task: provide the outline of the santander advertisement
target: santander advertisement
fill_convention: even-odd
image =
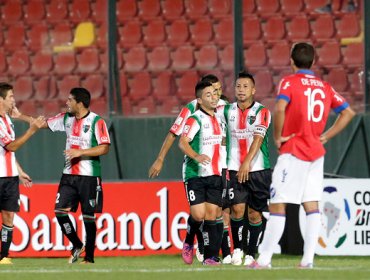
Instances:
[[[138,256],[158,254],[179,254],[186,231],[186,223],[188,216],[188,206],[182,182],[141,182],[103,183],[104,199],[103,213],[97,215],[96,225],[98,229],[96,241],[96,256]],[[58,184],[36,184],[31,188],[20,187],[21,195],[21,210],[15,217],[13,242],[10,249],[10,257],[55,257],[68,256],[72,246],[66,238],[64,238],[54,215],[54,205]],[[80,238],[85,239],[84,227],[81,212],[70,215]]]

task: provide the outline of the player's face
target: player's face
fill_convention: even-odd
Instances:
[[[212,85],[217,93],[219,99],[221,97],[222,93],[222,87],[221,82],[215,82],[217,83],[212,83]]]
[[[77,103],[75,99],[72,95],[69,95],[69,96],[66,103],[67,107],[67,112],[72,113],[70,114],[75,114],[77,110]]]
[[[236,80],[235,89],[235,94],[237,101],[241,102],[245,102],[253,98],[253,96],[255,93],[255,87],[252,80],[248,78],[240,78]]]
[[[199,104],[200,104],[207,110],[214,110],[217,106],[218,101],[219,99],[217,91],[215,90],[213,86],[211,86],[204,88],[202,91],[202,95],[200,99],[198,99]]]
[[[3,106],[6,112],[8,112],[14,108],[15,104],[15,102],[13,90],[8,90],[7,94],[5,98],[6,99],[2,99]]]

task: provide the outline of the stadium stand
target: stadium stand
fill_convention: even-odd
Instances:
[[[188,23],[186,20],[180,19],[182,20],[176,20],[171,23],[170,24],[167,28],[167,43],[168,43],[170,47],[178,47],[187,43],[188,43],[189,35],[189,30]]]
[[[56,23],[67,19],[68,15],[68,5],[66,0],[60,0],[58,1],[50,1],[48,5],[46,7],[47,12],[46,15],[47,21],[51,23]]]
[[[213,18],[217,19],[225,17],[229,17],[230,13],[231,15],[232,1],[230,0],[209,0],[209,13]]]
[[[155,47],[149,54],[148,52],[148,69],[152,71],[162,71],[168,68],[171,62],[170,59],[170,52],[168,47],[166,46]]]
[[[27,50],[25,49],[17,49],[17,50],[7,57],[8,71],[9,74],[14,76],[18,76],[19,75],[24,74],[28,71],[30,67],[29,54]]]
[[[205,16],[208,12],[208,5],[207,0],[187,0],[189,1],[185,1],[186,15],[189,19],[194,20],[204,18]]]
[[[218,58],[217,47],[214,45],[205,45],[200,48],[200,50],[195,53],[196,63],[196,67],[200,70],[207,70],[212,71],[217,66],[218,62]]]
[[[43,52],[39,51],[41,52],[36,52],[31,58],[31,70],[32,74],[41,76],[42,75],[48,75],[53,68],[53,58],[51,52],[49,52],[43,51]]]
[[[147,23],[147,25],[143,26],[143,41],[146,46],[150,48],[158,46],[163,45],[164,42],[166,38],[165,25],[164,21],[160,20],[152,20]]]
[[[69,12],[70,10],[69,16],[70,20],[75,23],[78,23],[89,20],[91,17],[90,2],[92,1],[86,0],[72,0],[72,3],[70,3],[70,7]]]
[[[138,9],[136,0],[118,0],[116,6],[116,11],[117,19],[119,23],[124,23],[135,18],[138,12]]]
[[[46,18],[46,13],[44,1],[40,0],[30,0],[25,4],[24,11],[24,18],[26,22],[30,24],[34,23],[38,23]]]
[[[20,21],[23,17],[23,15],[22,2],[14,0],[10,1],[5,1],[2,7],[2,11],[1,15],[2,21],[5,25],[9,25],[10,26]]]
[[[161,2],[162,10],[162,14],[164,18],[168,20],[172,20],[181,19],[184,13],[185,7],[184,9],[184,4],[183,0],[164,0],[162,1]]]

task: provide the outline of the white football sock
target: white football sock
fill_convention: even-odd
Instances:
[[[316,246],[318,242],[318,237],[320,232],[321,226],[321,216],[319,212],[317,211],[318,212],[314,212],[306,213],[306,225],[305,229],[304,248],[304,253],[301,262],[302,265],[306,265],[312,263],[313,263],[315,251]]]

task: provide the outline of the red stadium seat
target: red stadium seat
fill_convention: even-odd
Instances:
[[[345,91],[347,90],[349,85],[348,82],[348,74],[346,70],[344,68],[340,67],[341,68],[335,68],[331,69],[327,76],[326,80],[327,80],[336,91],[341,92]]]
[[[324,41],[333,38],[335,34],[335,27],[333,19],[331,15],[329,14],[321,14],[316,20],[312,22],[311,27],[313,40],[314,39],[318,41]]]
[[[316,13],[315,10],[315,9],[320,8],[326,5],[327,4],[327,0],[305,0],[305,8],[308,13]]]
[[[135,48],[131,48],[128,52],[123,54],[124,62],[124,69],[129,72],[143,70],[146,66],[147,62],[146,55],[146,49],[141,47],[136,47]]]
[[[287,17],[291,17],[293,18],[301,13],[304,7],[303,2],[302,0],[282,0],[280,1],[281,5],[281,12]]]
[[[208,13],[208,1],[206,0],[187,0],[189,1],[185,1],[186,13],[187,17],[191,19],[199,19],[204,18],[207,13]]]
[[[21,101],[28,100],[33,96],[33,78],[29,76],[22,76],[17,78],[14,84],[14,92],[17,100]]]
[[[213,38],[213,26],[212,22],[208,19],[204,18],[205,19],[200,19],[196,21],[194,25],[190,27],[191,33],[191,39],[194,45],[196,46],[200,46],[209,43]]]
[[[99,48],[106,49],[107,47],[108,37],[107,24],[105,23],[101,23],[96,29],[96,43]],[[117,42],[118,40],[121,46],[120,36],[122,35],[120,34],[118,35],[117,36]]]
[[[167,31],[168,33],[167,42],[170,46],[175,47],[181,46],[182,45],[186,43],[189,38],[189,33],[188,22],[185,20],[177,20],[172,22],[169,26]]]
[[[99,54],[100,64],[98,71],[102,73],[107,73],[108,69],[108,52],[106,51],[104,52]],[[114,62],[116,62],[119,69],[121,69],[123,65],[122,56],[122,50],[119,48],[117,48],[117,60]]]
[[[133,107],[133,114],[137,116],[143,116],[152,115],[156,115],[156,105],[155,105],[153,97],[149,97],[151,96],[147,97],[143,100],[139,101],[137,105]]]
[[[165,22],[161,20],[155,20],[148,22],[148,24],[147,25],[143,27],[143,36],[144,34],[143,40],[145,45],[149,47],[154,47],[158,46],[163,45],[164,42],[166,37],[165,26]]]
[[[40,52],[42,51],[35,53],[33,57],[31,57],[31,70],[33,74],[40,75],[48,75],[53,68],[53,61],[52,54],[49,52]]]
[[[53,23],[62,21],[66,19],[69,13],[67,0],[59,0],[57,1],[50,1],[50,2],[47,6],[47,19],[48,21]]]
[[[230,71],[233,70],[234,66],[234,47],[231,45],[227,46],[224,49],[220,50],[219,51],[219,57],[220,61],[219,66],[224,70]]]
[[[279,0],[260,0],[258,1],[257,10],[259,14],[262,18],[268,18],[273,15],[277,14],[279,12],[280,8]]]
[[[266,63],[266,53],[264,44],[257,43],[252,45],[248,48],[248,49],[244,51],[245,64],[247,68],[254,67],[261,67],[265,65]]]
[[[269,52],[269,65],[271,65],[274,70],[278,70],[278,71],[286,68],[290,66],[290,45],[285,42],[280,42],[282,43],[278,43],[274,44]]]
[[[3,74],[7,74],[6,72],[8,65],[7,67],[6,55],[3,49],[1,47],[0,52],[0,76],[5,75]]]
[[[104,77],[100,74],[90,74],[81,82],[82,86],[83,87],[89,90],[92,99],[96,99],[101,97],[104,96]]]
[[[130,21],[136,17],[138,10],[137,5],[137,1],[135,0],[119,0],[116,5],[116,10],[117,18],[118,22],[122,23],[123,22]]]
[[[15,24],[10,26],[9,25],[5,38],[5,43],[4,45],[8,50],[13,51],[18,48],[22,48],[26,42],[25,37],[25,28],[23,24]]]
[[[172,75],[170,71],[163,71],[154,79],[153,84],[153,97],[158,101],[161,103],[166,101],[170,96],[173,92],[173,79]]]
[[[54,69],[55,73],[60,75],[71,74],[74,70],[76,67],[76,62],[75,53],[73,52],[60,52],[54,56],[54,65],[55,65]]]
[[[343,61],[345,65],[349,68],[355,69],[358,68],[363,67],[364,63],[364,44],[362,43],[354,43],[348,45],[342,49],[343,53]]]
[[[339,20],[337,26],[336,24],[337,33],[337,37],[340,38],[352,37],[356,37],[360,34],[361,30],[359,20],[356,14],[352,13],[345,13]]]
[[[126,96],[128,92],[128,85],[127,78],[124,72],[120,72],[119,76],[120,80],[120,91],[121,97]]]
[[[212,17],[218,19],[216,18],[228,17],[232,15],[231,11],[232,9],[232,1],[230,0],[210,0],[209,3],[209,12]]]
[[[137,102],[140,100],[147,99],[150,94],[152,89],[151,82],[151,77],[149,73],[145,72],[139,72],[134,75],[129,81],[129,87],[130,91],[129,94],[130,98],[133,102]]]
[[[44,113],[43,115],[47,118],[55,116],[60,113],[64,111],[65,111],[65,103],[63,98],[63,101],[59,100],[46,100],[40,101],[41,105],[41,107]]]
[[[24,15],[24,19],[29,23],[37,23],[45,19],[46,15],[45,6],[44,1],[40,0],[29,0],[24,9],[25,14]]]
[[[72,2],[70,5],[70,10],[69,16],[71,21],[77,23],[78,23],[89,20],[91,15],[90,1],[88,0],[72,0]]]
[[[34,83],[33,81],[35,95],[34,95],[33,99],[39,101],[47,99],[51,99],[55,97],[56,93],[56,83],[54,77],[44,76],[38,80],[34,80]]]
[[[8,70],[9,74],[17,76],[18,75],[26,73],[29,69],[30,67],[30,63],[29,59],[30,55],[28,51],[23,49],[19,49],[14,52],[9,58],[8,56]]]
[[[82,49],[81,54],[78,55],[77,58],[78,65],[77,70],[81,73],[90,73],[95,71],[99,68],[100,64],[99,59],[99,50],[96,48],[84,48],[86,49]]]
[[[122,98],[122,106],[123,116],[130,116],[133,114],[132,110],[133,112],[133,107],[132,103],[129,98],[125,97],[127,98]]]
[[[341,54],[340,47],[338,43],[339,42],[332,40],[334,41],[328,41],[323,44],[322,47],[317,49],[317,62],[318,66],[326,67],[330,67],[337,66],[341,61]]]
[[[287,23],[287,32],[288,38],[292,41],[302,41],[307,40],[308,37],[309,39],[310,31],[310,25],[308,20],[306,16],[304,15],[301,15],[293,17],[291,21]]]
[[[157,18],[161,11],[160,0],[141,0],[143,1],[139,2],[139,17],[145,20],[149,20],[152,19]]]
[[[108,5],[108,1],[104,0],[96,0],[92,10],[92,16],[94,20],[95,21],[99,23],[108,21],[108,13],[107,9]],[[118,19],[118,8],[119,4],[118,0],[116,4],[117,17]]]
[[[273,80],[271,74],[269,70],[259,70],[254,76],[255,81],[257,90],[256,97],[258,96],[259,100],[267,97],[272,97],[273,84]]]
[[[218,62],[218,56],[217,49],[215,45],[205,45],[200,48],[200,50],[195,53],[196,61],[196,67],[201,70],[211,70],[215,68],[217,66]]]
[[[186,46],[186,45],[178,48],[173,52],[171,54],[172,64],[172,68],[175,70],[186,70],[191,68],[194,64],[194,50],[192,46]]]
[[[50,40],[52,45],[55,46],[64,45],[72,43],[73,39],[72,28],[69,22],[63,22],[59,23],[51,30],[50,35]]]
[[[142,34],[141,27],[142,23],[138,21],[129,21],[119,28],[119,36],[120,34],[119,42],[121,47],[126,48],[132,47],[136,46],[141,43],[142,38]]]
[[[90,105],[90,107],[91,111],[99,115],[100,116],[104,117],[108,116],[108,105],[107,101],[103,98],[100,98],[96,99],[92,99]]]
[[[28,48],[36,52],[44,50],[50,47],[49,32],[48,25],[44,23],[39,23],[32,25],[28,31],[27,30],[27,35],[28,39],[27,44]]]
[[[184,11],[184,5],[183,0],[166,0],[162,1],[162,13],[165,19],[170,20],[180,19],[183,17]]]
[[[220,46],[224,46],[231,45],[233,42],[234,35],[233,34],[233,19],[230,17],[221,19],[219,23],[215,25],[215,39],[216,43]]]
[[[361,68],[356,70],[349,76],[349,83],[352,92],[360,92],[360,91],[364,92],[364,83],[365,85],[364,76],[364,72]]]
[[[256,16],[250,15],[252,16],[244,17],[243,20],[243,42],[244,46],[246,46],[256,42],[257,41],[261,39],[262,34],[262,30],[260,22],[260,19]]]
[[[28,101],[23,101],[18,108],[19,111],[23,113],[22,114],[26,115],[33,116],[39,115],[38,110],[38,108],[36,102],[32,100],[26,100]]]
[[[20,1],[14,0],[10,0],[12,1],[5,1],[4,5],[3,5],[1,10],[2,12],[1,16],[3,23],[7,25],[11,25],[18,22],[22,20],[23,17],[22,4]]]
[[[148,59],[149,63],[148,65],[148,69],[152,71],[162,71],[168,68],[170,64],[170,54],[169,49],[165,46],[161,46],[163,47],[157,47],[152,50],[152,52],[148,53]]]
[[[247,17],[255,13],[256,9],[256,5],[255,0],[243,0],[243,17]]]
[[[181,105],[179,100],[174,96],[172,96],[165,99],[162,104],[159,108],[159,110],[158,114],[161,115],[178,115],[181,109]]]
[[[199,80],[199,76],[197,72],[195,71],[190,71],[183,73],[178,80],[177,85],[177,90],[176,92],[177,96],[181,102],[189,102],[194,99],[195,99],[195,93],[194,89],[196,84]]]
[[[74,75],[64,75],[61,80],[57,81],[57,97],[58,97],[63,100],[67,98],[69,93],[72,88],[81,86],[81,84],[80,80],[81,80],[80,76]]]
[[[263,29],[264,33],[264,39],[269,43],[273,43],[284,39],[286,34],[285,27],[284,19],[282,17],[278,16],[276,17],[270,17],[266,22]]]

